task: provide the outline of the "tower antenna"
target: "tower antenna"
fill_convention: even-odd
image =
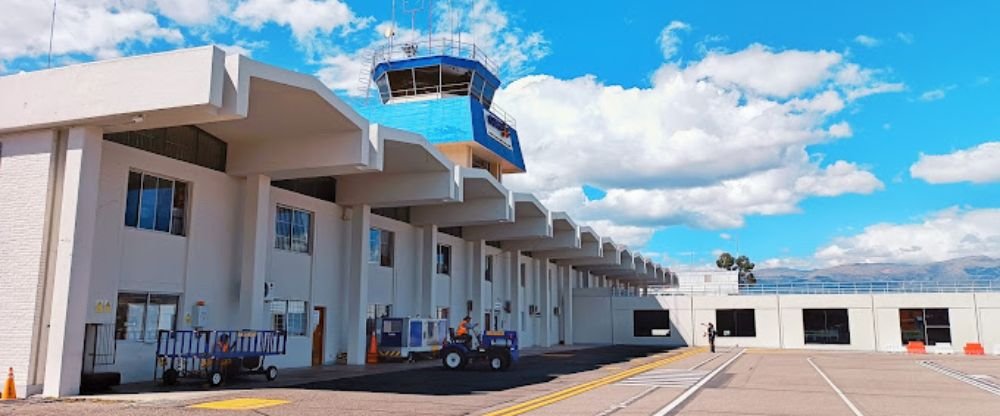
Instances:
[[[50,29],[50,34],[48,52],[48,60],[47,67],[51,68],[53,41],[55,20],[56,14],[57,0],[53,0],[52,14],[51,18]]]

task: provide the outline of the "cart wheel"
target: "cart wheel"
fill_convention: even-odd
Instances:
[[[223,374],[219,371],[214,371],[210,374],[209,381],[211,386],[216,387],[220,386],[224,380]]]
[[[179,374],[177,370],[172,368],[166,369],[163,373],[162,378],[163,384],[170,386],[176,385],[178,380]]]
[[[268,381],[272,381],[278,378],[278,370],[276,366],[270,366],[266,369],[265,376]]]

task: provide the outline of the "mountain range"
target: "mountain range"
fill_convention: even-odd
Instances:
[[[754,274],[759,282],[848,282],[871,281],[959,281],[982,280],[1000,280],[1000,259],[983,256],[971,256],[924,264],[871,263],[843,265],[813,270],[802,270],[787,268],[776,268],[755,270]]]

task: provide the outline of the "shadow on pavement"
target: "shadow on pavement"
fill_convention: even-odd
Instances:
[[[666,347],[611,346],[598,348],[551,353],[525,357],[507,371],[494,372],[482,365],[472,365],[461,371],[449,371],[440,366],[433,367],[307,383],[292,387],[306,389],[430,395],[463,395],[486,391],[499,391],[523,386],[548,382],[561,375],[594,370],[604,365],[626,361],[630,359],[660,353],[671,349]]]

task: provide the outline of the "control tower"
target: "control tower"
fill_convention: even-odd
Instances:
[[[371,120],[380,124],[421,134],[458,165],[486,169],[499,180],[503,174],[526,172],[519,143],[515,119],[494,104],[494,94],[501,84],[497,65],[475,44],[453,39],[434,39],[430,37],[408,42],[395,42],[390,32],[386,45],[375,50],[372,57],[365,94],[372,94],[371,82],[377,87],[378,97],[370,97],[361,112]]]

